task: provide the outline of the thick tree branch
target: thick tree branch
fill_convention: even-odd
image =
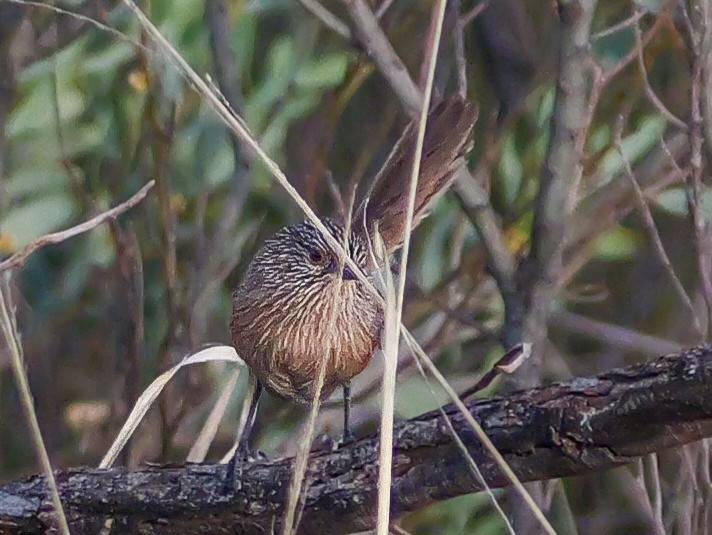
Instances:
[[[533,481],[580,474],[622,465],[639,456],[712,436],[712,344],[585,379],[578,379],[514,393],[508,396],[467,402],[470,409],[521,481]],[[221,478],[226,468],[216,464],[102,470],[76,469],[57,473],[57,483],[73,534],[96,533],[108,514],[112,517],[117,533],[177,534],[237,532],[247,534],[269,532],[272,525],[278,531],[292,464],[291,458],[246,466],[240,491],[233,497],[223,495]],[[374,435],[332,452],[313,452],[310,463],[308,495],[300,526],[301,533],[340,534],[372,528],[375,519],[378,443]],[[392,495],[394,516],[426,506],[435,501],[480,490],[481,486],[472,475],[437,410],[396,426]],[[52,509],[41,475],[0,487],[0,534],[37,534],[54,532]],[[449,406],[445,410],[489,484],[497,488],[508,483],[454,408]]]

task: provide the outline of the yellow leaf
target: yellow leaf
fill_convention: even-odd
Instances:
[[[0,254],[9,254],[13,253],[16,249],[16,245],[12,237],[8,234],[0,233]]]
[[[183,195],[179,193],[171,194],[170,201],[170,207],[172,212],[176,214],[180,214],[186,209],[187,203],[186,199]]]
[[[513,225],[505,230],[505,235],[508,247],[512,253],[517,254],[521,253],[524,247],[527,243],[529,239],[529,234],[517,225]]]
[[[128,78],[129,85],[136,91],[145,92],[148,87],[148,81],[146,73],[144,70],[135,70],[129,73]]]

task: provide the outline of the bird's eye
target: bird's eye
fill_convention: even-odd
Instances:
[[[322,263],[324,259],[324,255],[321,250],[320,250],[316,248],[312,248],[309,252],[309,257],[312,262],[316,264],[318,264]]]

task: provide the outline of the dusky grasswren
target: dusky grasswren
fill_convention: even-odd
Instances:
[[[350,438],[349,421],[350,379],[365,368],[379,345],[383,322],[382,302],[360,283],[351,269],[346,266],[312,223],[304,222],[284,228],[265,243],[252,260],[241,283],[233,294],[233,313],[230,325],[233,343],[239,355],[250,367],[256,378],[256,387],[248,413],[247,423],[229,473],[232,479],[248,452],[249,437],[262,387],[282,398],[309,405],[315,397],[320,369],[326,358],[323,385],[318,399],[324,400],[339,386],[344,387],[344,439]],[[388,253],[395,251],[403,243],[411,167],[415,149],[416,128],[412,124],[406,130],[374,181],[366,199],[353,214],[349,238],[345,240],[346,224],[326,217],[321,221],[339,243],[348,243],[349,258],[370,278],[378,268],[370,260],[369,244],[376,225]],[[428,118],[416,193],[413,227],[421,221],[434,201],[449,187],[470,146],[470,135],[475,119],[474,108],[462,98],[450,98],[434,108]]]

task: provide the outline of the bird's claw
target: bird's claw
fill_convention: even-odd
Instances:
[[[248,449],[238,449],[228,463],[225,474],[224,489],[224,494],[231,494],[239,491],[242,487],[242,477],[244,465],[248,463],[267,461],[268,457],[265,453],[259,450],[251,451]]]
[[[338,442],[338,447],[344,446],[349,444],[355,441],[355,436],[351,430],[347,429],[348,430],[345,430]]]
[[[335,439],[325,434],[318,436],[316,442],[317,444],[316,449],[320,451],[335,452],[341,447],[349,444],[356,440],[352,432],[348,431],[337,439]]]

